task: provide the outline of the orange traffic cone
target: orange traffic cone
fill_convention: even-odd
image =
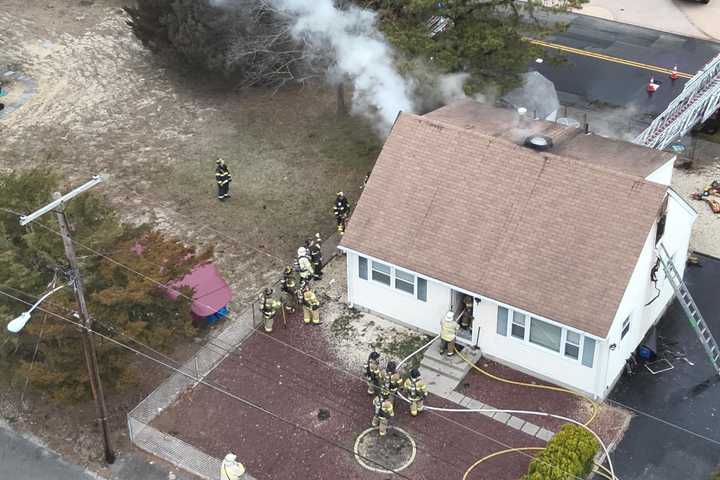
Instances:
[[[650,95],[651,94],[655,92],[659,89],[659,84],[655,81],[654,77],[650,77],[650,80],[647,86],[647,91]]]
[[[677,65],[674,65],[672,69],[672,71],[670,75],[671,80],[677,80],[679,77],[678,69]]]

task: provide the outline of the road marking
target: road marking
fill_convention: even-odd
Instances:
[[[529,43],[543,47],[557,50],[606,61],[625,65],[658,73],[669,75],[672,73],[672,69],[647,64],[595,52],[574,48],[559,44],[533,39],[528,39]],[[682,72],[678,72],[678,77],[689,79],[693,77],[693,74]]]

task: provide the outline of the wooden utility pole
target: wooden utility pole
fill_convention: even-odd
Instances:
[[[92,320],[88,312],[84,294],[84,288],[73,243],[64,210],[64,206],[61,204],[55,209],[64,245],[65,254],[70,265],[73,287],[84,327],[81,332],[84,355],[92,392],[96,405],[98,420],[101,426],[104,444],[106,462],[111,465],[115,460],[115,455],[111,447],[107,422],[107,412],[102,385],[97,364],[96,350],[92,333]],[[62,195],[58,192],[54,192],[53,198],[58,201]]]

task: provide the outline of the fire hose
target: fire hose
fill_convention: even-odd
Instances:
[[[461,352],[457,352],[461,359],[474,369],[494,380],[510,384],[531,388],[536,388],[560,392],[574,395],[590,402],[593,410],[591,417],[584,423],[563,416],[536,411],[497,409],[482,409],[448,408],[435,407],[426,405],[424,408],[431,411],[458,413],[502,413],[532,415],[554,418],[580,426],[589,432],[596,438],[603,450],[608,462],[609,470],[601,465],[595,464],[599,468],[606,471],[607,475],[601,471],[595,472],[610,480],[617,480],[608,448],[600,437],[588,426],[596,417],[598,413],[598,406],[594,401],[574,391],[560,387],[532,384],[505,379],[485,371],[468,360]],[[468,476],[477,465],[496,456],[519,451],[536,450],[543,450],[545,447],[518,447],[496,452],[480,459],[468,468],[463,476],[463,480],[467,480]],[[441,336],[437,335],[431,340],[406,357],[398,364],[398,368],[408,361],[408,360],[427,348]],[[398,397],[408,403],[412,403],[399,392]]]

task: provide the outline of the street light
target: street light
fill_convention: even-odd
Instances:
[[[17,333],[21,331],[25,326],[30,319],[32,311],[38,307],[41,302],[51,295],[70,284],[64,284],[60,286],[53,289],[49,292],[42,296],[36,303],[32,305],[30,309],[11,321],[7,325],[7,330],[13,333]]]

